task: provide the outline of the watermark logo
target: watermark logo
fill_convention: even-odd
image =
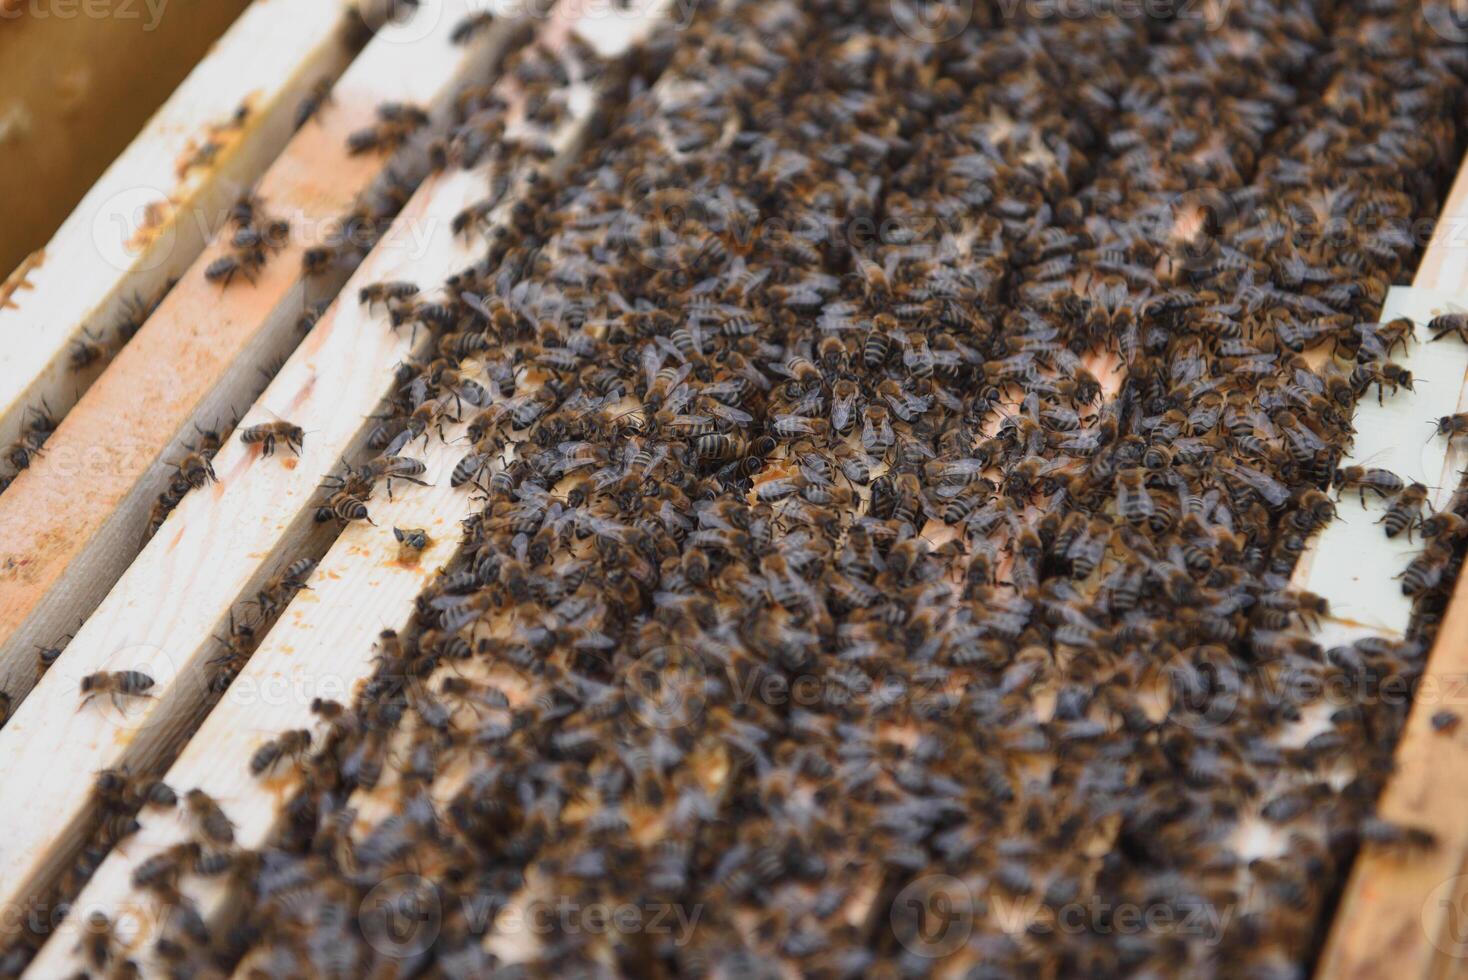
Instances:
[[[676,730],[694,722],[702,712],[706,698],[705,687],[708,678],[702,665],[689,651],[674,646],[658,647],[644,655],[627,670],[624,681],[627,701],[640,722],[650,728],[662,731]]]
[[[63,21],[79,19],[133,21],[140,22],[143,32],[150,33],[159,26],[167,8],[168,0],[0,0],[0,20],[10,20],[25,17],[40,21],[53,19]]]
[[[118,271],[149,270],[159,267],[172,252],[176,227],[169,219],[172,207],[167,194],[154,187],[140,186],[122,191],[112,196],[95,211],[91,229],[93,243],[102,259]]]
[[[973,20],[974,0],[890,0],[889,7],[893,20],[902,32],[913,39],[924,43],[935,44],[953,39],[963,32]]]
[[[358,925],[365,940],[381,956],[398,959],[410,959],[421,955],[430,948],[439,935],[443,920],[442,902],[437,887],[418,875],[406,874],[392,877],[376,885],[364,896],[358,910]]]
[[[889,915],[890,924],[899,943],[911,953],[928,958],[941,958],[953,954],[968,941],[973,929],[975,902],[971,888],[956,878],[942,874],[923,876],[904,887],[894,899]]]
[[[1468,0],[1423,0],[1422,11],[1425,20],[1431,29],[1446,41],[1457,44],[1468,42]]]
[[[1440,883],[1426,897],[1421,908],[1420,919],[1424,933],[1433,947],[1443,954],[1458,960],[1468,959],[1468,875],[1456,875]]]

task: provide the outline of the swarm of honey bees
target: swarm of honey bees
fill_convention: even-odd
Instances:
[[[470,436],[451,483],[481,498],[454,562],[419,599],[414,629],[381,635],[377,671],[353,703],[316,702],[317,729],[278,733],[249,763],[259,778],[294,766],[306,787],[283,804],[281,833],[263,852],[234,850],[226,804],[148,787],[127,791],[134,807],[184,802],[198,838],[139,867],[134,885],[168,898],[185,875],[235,875],[244,901],[228,932],[214,934],[179,904],[156,952],[182,974],[245,965],[249,975],[476,976],[511,964],[529,975],[850,976],[1300,975],[1310,967],[1350,862],[1360,848],[1425,849],[1431,836],[1373,815],[1409,701],[1384,695],[1418,677],[1468,537],[1463,516],[1427,509],[1425,489],[1378,468],[1341,466],[1356,401],[1411,390],[1393,355],[1415,343],[1464,343],[1468,318],[1450,314],[1417,340],[1409,323],[1376,320],[1387,286],[1409,279],[1422,243],[1404,230],[1435,214],[1457,161],[1467,52],[1430,29],[1418,4],[1235,0],[1211,19],[973,4],[966,30],[928,37],[884,0],[708,4],[639,71],[609,130],[557,179],[534,140],[501,144],[500,107],[471,95],[435,165],[499,161],[489,199],[454,223],[484,256],[445,282],[381,282],[352,297],[420,341],[368,443],[372,456],[324,486],[318,521],[368,520],[373,486],[425,475],[411,447],[462,421]],[[1323,649],[1310,634],[1329,604],[1288,586],[1296,562],[1344,492],[1384,499],[1383,534],[1420,535],[1425,547],[1401,578],[1416,605],[1411,636]],[[511,60],[536,118],[553,127],[568,73],[560,60],[533,46]],[[386,890],[391,902],[434,896],[430,941],[405,945],[354,913]],[[531,904],[674,911],[687,928],[592,928],[563,915],[528,925]],[[396,142],[419,120],[394,105],[353,151]],[[256,601],[263,616],[303,586],[311,565],[298,564]],[[118,966],[100,922],[86,952],[99,971]],[[142,681],[103,677],[83,693],[132,697]],[[301,429],[281,421],[252,435],[299,447]],[[1436,439],[1462,435],[1468,419],[1434,419]],[[488,219],[513,187],[520,196],[507,224]],[[207,457],[189,468],[179,492],[210,478]],[[1166,910],[1127,929],[1118,909]],[[363,828],[357,809],[368,799],[390,804]],[[406,549],[425,532],[394,529]]]

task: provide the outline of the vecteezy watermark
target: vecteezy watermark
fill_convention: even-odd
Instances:
[[[1446,879],[1428,893],[1420,911],[1421,926],[1431,945],[1444,955],[1460,960],[1468,959],[1468,875],[1460,874]]]
[[[903,947],[916,955],[936,959],[951,955],[964,945],[972,934],[976,912],[974,893],[965,883],[954,877],[946,875],[928,875],[919,878],[905,886],[894,899],[889,915],[889,921],[894,934]]]
[[[707,673],[693,652],[674,646],[663,646],[648,652],[627,670],[624,682],[628,704],[639,721],[647,727],[663,731],[681,728],[696,719],[702,711],[706,695]]]
[[[665,937],[676,946],[688,944],[703,912],[702,906],[649,902],[638,903],[580,902],[568,896],[537,898],[527,902],[505,904],[485,898],[467,897],[452,906],[434,882],[415,874],[402,874],[379,883],[366,894],[358,907],[357,922],[364,939],[381,955],[397,959],[412,959],[431,949],[450,913],[473,934],[556,936],[620,934]]]
[[[928,717],[952,711],[961,703],[962,683],[954,679],[917,680],[898,671],[832,670],[821,669],[789,673],[773,670],[730,671],[714,658],[672,645],[654,649],[639,659],[622,675],[626,700],[634,716],[646,727],[666,731],[682,728],[699,719],[713,691],[722,704],[759,705],[770,708],[840,708],[862,704],[872,711],[881,712],[908,707],[921,708]]]
[[[965,30],[973,20],[974,10],[974,0],[889,0],[889,7],[893,20],[903,32],[914,39],[925,43],[934,44],[953,39]]]
[[[151,32],[159,26],[169,0],[0,0],[0,19],[16,19],[27,17],[36,20],[56,19],[65,21],[79,19],[99,20],[103,19],[141,21],[143,32]]]
[[[443,907],[438,889],[427,880],[413,873],[395,876],[377,884],[364,897],[358,908],[358,922],[362,935],[370,946],[381,955],[399,959],[413,958],[427,951],[438,937],[443,921]]]
[[[1468,40],[1468,0],[1422,0],[1421,7],[1424,19],[1432,30],[1445,40],[1458,45]]]
[[[965,945],[978,925],[1013,936],[1072,935],[1116,936],[1147,934],[1181,936],[1215,947],[1223,940],[1236,911],[1233,905],[1218,906],[1195,898],[1170,902],[1112,901],[1099,895],[1061,903],[1048,903],[1033,895],[1016,895],[997,887],[976,887],[951,875],[935,874],[917,878],[897,893],[889,912],[889,924],[897,941],[909,952],[932,960],[947,957]]]
[[[1075,21],[1103,18],[1126,20],[1183,21],[1201,22],[1208,31],[1219,29],[1227,18],[1231,0],[998,0],[997,13],[1003,22],[1031,23],[1060,20]],[[975,0],[888,0],[892,18],[902,32],[923,43],[935,44],[954,39],[974,22]]]

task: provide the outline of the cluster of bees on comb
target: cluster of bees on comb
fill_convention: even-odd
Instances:
[[[316,702],[317,730],[280,733],[250,769],[300,774],[274,841],[230,865],[247,887],[228,934],[171,930],[166,959],[184,974],[238,964],[246,975],[476,976],[501,967],[532,975],[759,976],[1304,974],[1356,852],[1431,848],[1431,835],[1374,815],[1409,700],[1385,696],[1416,680],[1461,558],[1459,514],[1424,514],[1415,490],[1391,474],[1340,467],[1357,399],[1412,384],[1392,355],[1415,341],[1407,324],[1375,320],[1388,286],[1409,277],[1422,243],[1403,230],[1436,213],[1456,159],[1467,52],[1431,30],[1418,4],[1235,1],[1212,23],[1198,17],[1044,16],[981,2],[955,37],[915,37],[885,0],[711,4],[646,61],[608,130],[558,176],[533,141],[502,155],[504,178],[454,232],[484,239],[484,259],[442,283],[382,282],[353,297],[422,340],[369,444],[371,477],[418,478],[403,453],[448,422],[467,422],[470,443],[450,482],[479,496],[453,564],[420,596],[413,628],[381,635],[377,671],[352,703]],[[1324,648],[1310,636],[1328,603],[1289,586],[1297,560],[1334,512],[1332,490],[1388,497],[1385,533],[1422,530],[1434,567],[1405,577],[1416,607],[1409,637]],[[511,60],[549,130],[566,68],[533,46]],[[367,519],[363,478],[348,467],[319,518]],[[441,149],[443,166],[478,160],[484,129],[471,117]],[[379,921],[383,908],[432,927],[407,939]],[[167,887],[198,869],[176,854]],[[592,909],[637,912],[598,928]]]

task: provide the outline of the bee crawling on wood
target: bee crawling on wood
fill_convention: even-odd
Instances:
[[[359,290],[359,302],[371,308],[379,304],[387,304],[408,299],[418,294],[420,290],[416,284],[399,281],[386,281],[365,286]]]
[[[1388,538],[1394,538],[1405,531],[1410,542],[1413,529],[1422,523],[1422,512],[1427,503],[1428,488],[1422,484],[1413,482],[1391,497],[1387,511],[1376,523],[1385,525],[1385,533]]]
[[[247,427],[240,432],[241,442],[247,445],[262,445],[262,456],[272,456],[278,441],[284,442],[288,446],[299,456],[302,449],[304,438],[304,430],[300,426],[284,421],[276,421]]]
[[[294,120],[294,129],[299,130],[308,122],[315,118],[323,107],[332,103],[333,80],[328,76],[317,80],[299,105]]]
[[[411,483],[421,486],[430,486],[428,482],[420,478],[427,470],[426,465],[418,459],[390,454],[385,454],[366,463],[354,474],[354,478],[370,485],[380,479],[385,480],[389,499],[392,500],[392,481],[397,480]]]
[[[1427,328],[1431,335],[1429,342],[1435,342],[1449,335],[1456,336],[1460,341],[1468,342],[1468,312],[1453,312],[1436,316],[1427,324]]]
[[[1411,560],[1405,569],[1396,576],[1402,582],[1401,589],[1404,595],[1415,597],[1434,591],[1441,584],[1453,558],[1453,550],[1439,540],[1434,540],[1427,548]]]
[[[303,728],[284,732],[279,738],[268,741],[261,745],[251,757],[249,768],[252,775],[259,776],[271,769],[283,758],[299,759],[309,749],[312,739],[311,733]]]
[[[348,154],[355,156],[378,151],[392,152],[400,147],[416,132],[428,124],[430,120],[428,113],[419,107],[401,103],[384,103],[377,108],[378,121],[374,125],[352,132],[348,139]]]
[[[99,910],[94,910],[88,916],[83,928],[83,935],[74,948],[77,952],[81,953],[89,969],[101,972],[107,971],[112,963],[119,944],[113,923],[105,913]]]
[[[254,272],[258,267],[251,256],[244,256],[231,254],[218,257],[206,267],[204,275],[209,282],[218,283],[227,288],[238,274],[251,283],[255,282]]]
[[[106,357],[107,349],[100,337],[89,329],[84,327],[82,331],[82,337],[73,340],[69,359],[71,370],[80,372]]]
[[[156,683],[149,675],[135,670],[102,671],[91,674],[83,678],[80,683],[80,690],[84,697],[80,707],[85,707],[96,695],[108,693],[115,707],[121,708],[121,699],[127,697],[152,697],[147,693]]]
[[[301,558],[293,562],[277,574],[266,581],[258,591],[253,601],[263,616],[268,618],[285,607],[298,592],[310,587],[305,583],[317,565],[313,559]]]
[[[1435,435],[1444,436],[1450,441],[1459,436],[1468,434],[1468,412],[1443,416],[1429,423],[1435,426]]]
[[[254,626],[242,618],[237,620],[233,609],[230,609],[228,632],[224,637],[214,636],[223,648],[223,652],[210,660],[207,665],[209,673],[209,687],[212,693],[220,693],[225,690],[247,660],[255,645],[256,633]]]
[[[1337,496],[1351,489],[1359,491],[1361,504],[1364,508],[1366,492],[1371,491],[1384,500],[1404,489],[1404,483],[1400,477],[1386,469],[1356,466],[1340,468],[1335,475],[1334,484],[1337,490]]]
[[[185,797],[185,806],[188,813],[196,822],[200,832],[207,842],[219,845],[225,845],[234,843],[234,825],[226,816],[216,801],[201,789],[196,788],[188,791]]]

